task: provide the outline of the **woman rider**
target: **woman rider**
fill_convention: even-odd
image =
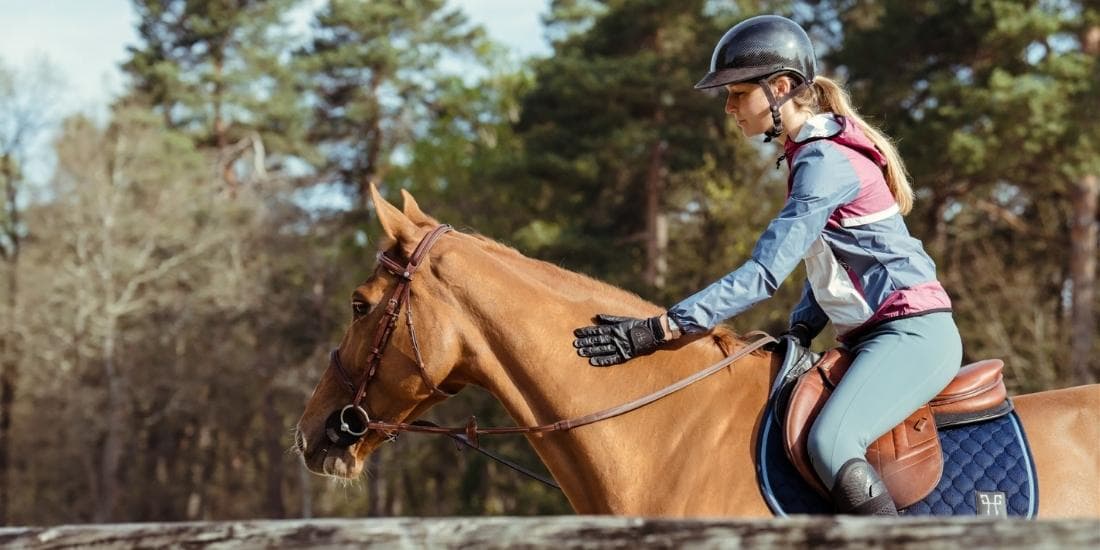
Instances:
[[[708,74],[694,87],[701,89],[723,86],[727,89],[726,113],[735,118],[745,138],[762,134],[781,143],[789,171],[786,202],[760,237],[749,260],[729,274],[651,319],[598,315],[597,325],[576,329],[574,347],[595,366],[617,365],[687,334],[701,333],[769,297],[803,259],[808,277],[785,334],[807,345],[831,320],[840,340],[853,353],[853,363],[813,424],[807,445],[814,469],[831,494],[838,513],[896,515],[896,507],[883,482],[864,457],[868,446],[941,391],[958,372],[962,355],[960,338],[952,316],[950,299],[936,277],[935,266],[920,242],[909,234],[902,216],[912,208],[913,195],[902,160],[892,142],[855,112],[844,89],[828,78],[816,75],[816,59],[809,37],[797,23],[780,16],[751,17],[728,30],[715,47]]]

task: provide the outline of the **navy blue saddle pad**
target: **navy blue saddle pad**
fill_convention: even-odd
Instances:
[[[917,516],[934,515],[1035,517],[1038,507],[1038,487],[1034,464],[1027,441],[1014,410],[1005,416],[984,422],[941,429],[939,433],[944,461],[943,475],[937,487],[924,499],[901,511],[901,515]],[[782,444],[782,430],[769,402],[757,448],[758,477],[765,500],[777,516],[796,514],[833,514],[832,504],[806,484],[787,458]]]

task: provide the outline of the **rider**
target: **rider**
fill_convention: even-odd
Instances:
[[[897,425],[946,386],[957,373],[962,359],[961,340],[952,316],[950,299],[936,277],[935,266],[919,241],[910,235],[902,216],[911,210],[913,195],[902,160],[890,140],[856,114],[844,89],[832,80],[816,75],[816,58],[810,39],[798,24],[783,17],[766,15],[746,19],[726,32],[714,48],[709,71],[695,88],[726,87],[726,113],[735,117],[746,138],[762,134],[781,143],[789,171],[787,201],[756,243],[751,258],[737,269],[656,317],[643,319],[598,315],[597,325],[576,329],[575,348],[595,366],[611,366],[652,351],[679,336],[704,332],[769,297],[803,259],[808,278],[785,335],[807,346],[831,319],[840,341],[853,353],[853,363],[812,426],[808,444],[811,461],[840,513],[897,515],[895,504],[875,470],[864,458],[868,445]]]

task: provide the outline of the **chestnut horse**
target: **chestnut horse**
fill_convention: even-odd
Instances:
[[[500,400],[517,425],[532,426],[577,417],[621,404],[664,387],[717,362],[745,343],[722,327],[618,367],[594,368],[571,350],[572,331],[602,312],[643,317],[660,314],[661,308],[627,292],[526,256],[481,236],[450,232],[440,237],[411,281],[411,307],[424,368],[422,376],[407,326],[399,323],[365,394],[364,406],[377,421],[410,422],[444,399],[428,383],[452,393],[471,383],[485,388]],[[529,434],[527,438],[578,513],[656,516],[770,516],[755,476],[754,449],[771,380],[778,370],[779,358],[759,351],[741,359],[720,372],[659,401],[617,417],[567,431]],[[1039,478],[1041,517],[1100,516],[1100,384],[1017,396],[1013,400],[1030,439]],[[331,366],[322,376],[298,424],[297,445],[310,471],[348,479],[359,476],[367,457],[386,437],[373,429],[351,446],[332,445],[325,433],[326,420],[352,399],[347,385]],[[350,378],[363,377],[377,323],[398,279],[379,267],[354,293],[355,316],[337,351]],[[407,192],[403,212],[380,197],[372,186],[375,208],[387,238],[381,250],[403,263],[438,222],[423,213]]]

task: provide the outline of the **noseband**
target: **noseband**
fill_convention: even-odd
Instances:
[[[352,401],[326,422],[326,433],[333,443],[342,446],[349,446],[357,441],[370,429],[371,418],[362,405],[368,386],[378,370],[384,353],[393,335],[401,309],[405,308],[407,324],[419,374],[432,393],[444,397],[453,395],[442,390],[431,380],[426,371],[414,329],[410,292],[412,278],[436,241],[444,234],[454,229],[449,225],[444,224],[438,226],[422,239],[413,252],[407,265],[403,266],[381,252],[377,255],[379,262],[386,270],[397,278],[398,282],[374,331],[374,338],[364,371],[357,385],[341,363],[339,348],[331,350],[330,365],[353,396]]]

